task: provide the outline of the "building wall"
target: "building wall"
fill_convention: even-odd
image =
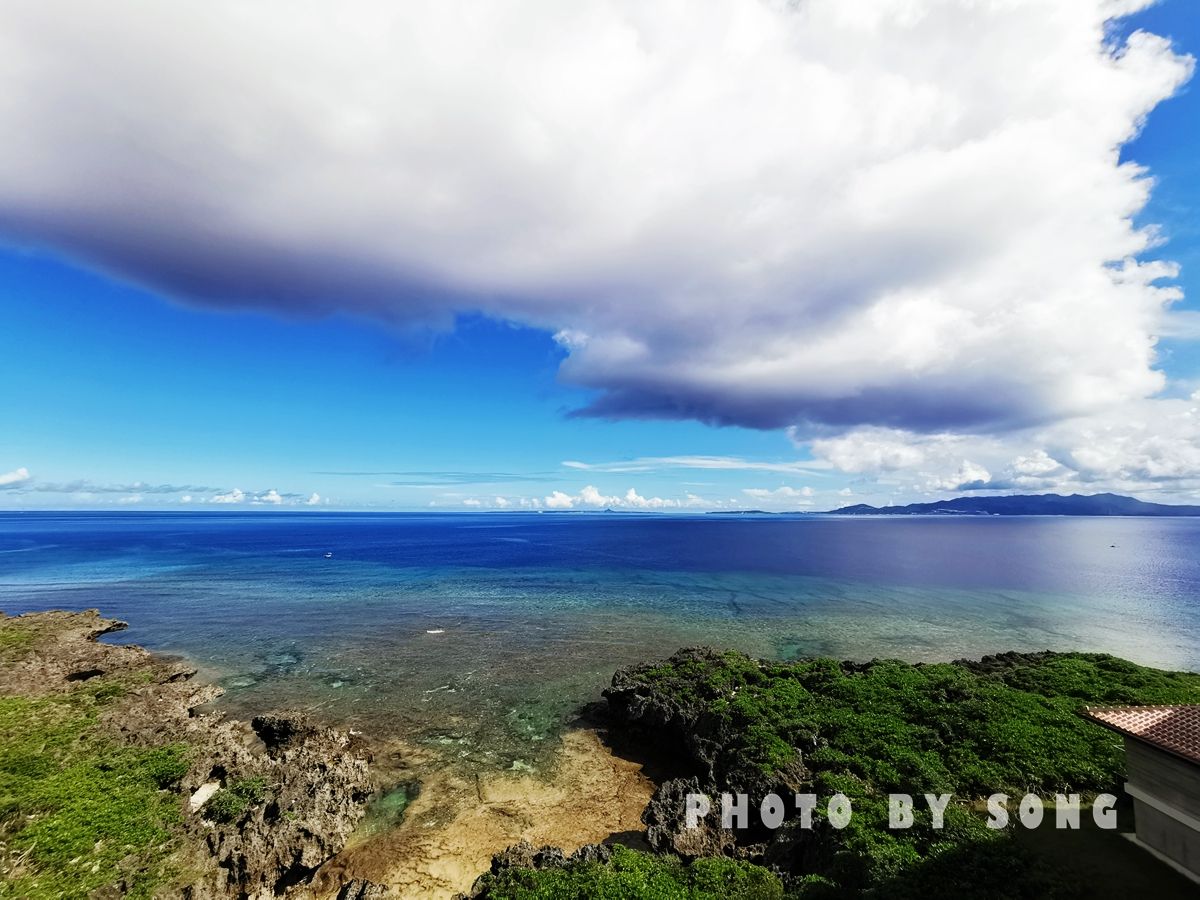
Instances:
[[[1138,840],[1174,861],[1200,878],[1200,833],[1140,801],[1135,800],[1136,832]]]
[[[1151,796],[1152,802],[1134,796],[1136,834],[1139,840],[1200,876],[1200,767],[1131,739],[1126,738],[1126,750],[1129,790]]]

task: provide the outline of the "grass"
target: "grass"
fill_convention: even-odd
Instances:
[[[96,679],[67,693],[39,698],[2,697],[0,705],[0,896],[33,900],[86,897],[99,888],[116,887],[125,897],[149,897],[174,878],[169,861],[177,841],[176,826],[180,819],[179,798],[167,789],[187,772],[187,748],[177,745],[149,749],[124,746],[103,737],[96,725],[99,712],[123,694],[126,686],[117,681]],[[6,648],[16,642],[6,637]]]
[[[0,664],[11,664],[20,660],[29,654],[36,645],[40,636],[39,629],[34,627],[26,620],[20,620],[9,617],[0,617]]]

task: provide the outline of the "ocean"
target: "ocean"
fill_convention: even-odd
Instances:
[[[338,724],[417,742],[449,759],[497,769],[536,767],[543,751],[582,704],[597,699],[616,667],[664,657],[683,645],[710,644],[783,660],[801,655],[938,661],[1009,650],[1091,650],[1171,669],[1200,669],[1200,519],[980,517],[658,516],[618,514],[447,514],[215,513],[0,513],[0,608],[7,613],[95,607],[131,626],[108,639],[185,655],[226,691],[218,704],[242,716],[270,707],[299,708]]]

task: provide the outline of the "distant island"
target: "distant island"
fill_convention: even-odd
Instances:
[[[829,511],[827,515],[994,515],[1089,516],[1134,516],[1179,517],[1200,516],[1200,505],[1173,505],[1148,502],[1110,493],[1091,495],[1074,494],[1067,496],[1056,494],[962,497],[947,500],[894,506],[877,507],[865,504],[858,504]]]

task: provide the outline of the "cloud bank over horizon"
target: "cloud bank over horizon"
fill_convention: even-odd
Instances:
[[[886,428],[859,428],[839,435],[803,442],[803,446],[832,470],[857,476],[877,490],[889,485],[897,498],[917,496],[936,497],[974,492],[1003,493],[1093,493],[1111,491],[1142,496],[1162,494],[1169,498],[1200,494],[1200,390],[1186,398],[1165,398],[1121,405],[1102,414],[1050,424],[1046,427],[999,435],[941,433],[925,434]]]

